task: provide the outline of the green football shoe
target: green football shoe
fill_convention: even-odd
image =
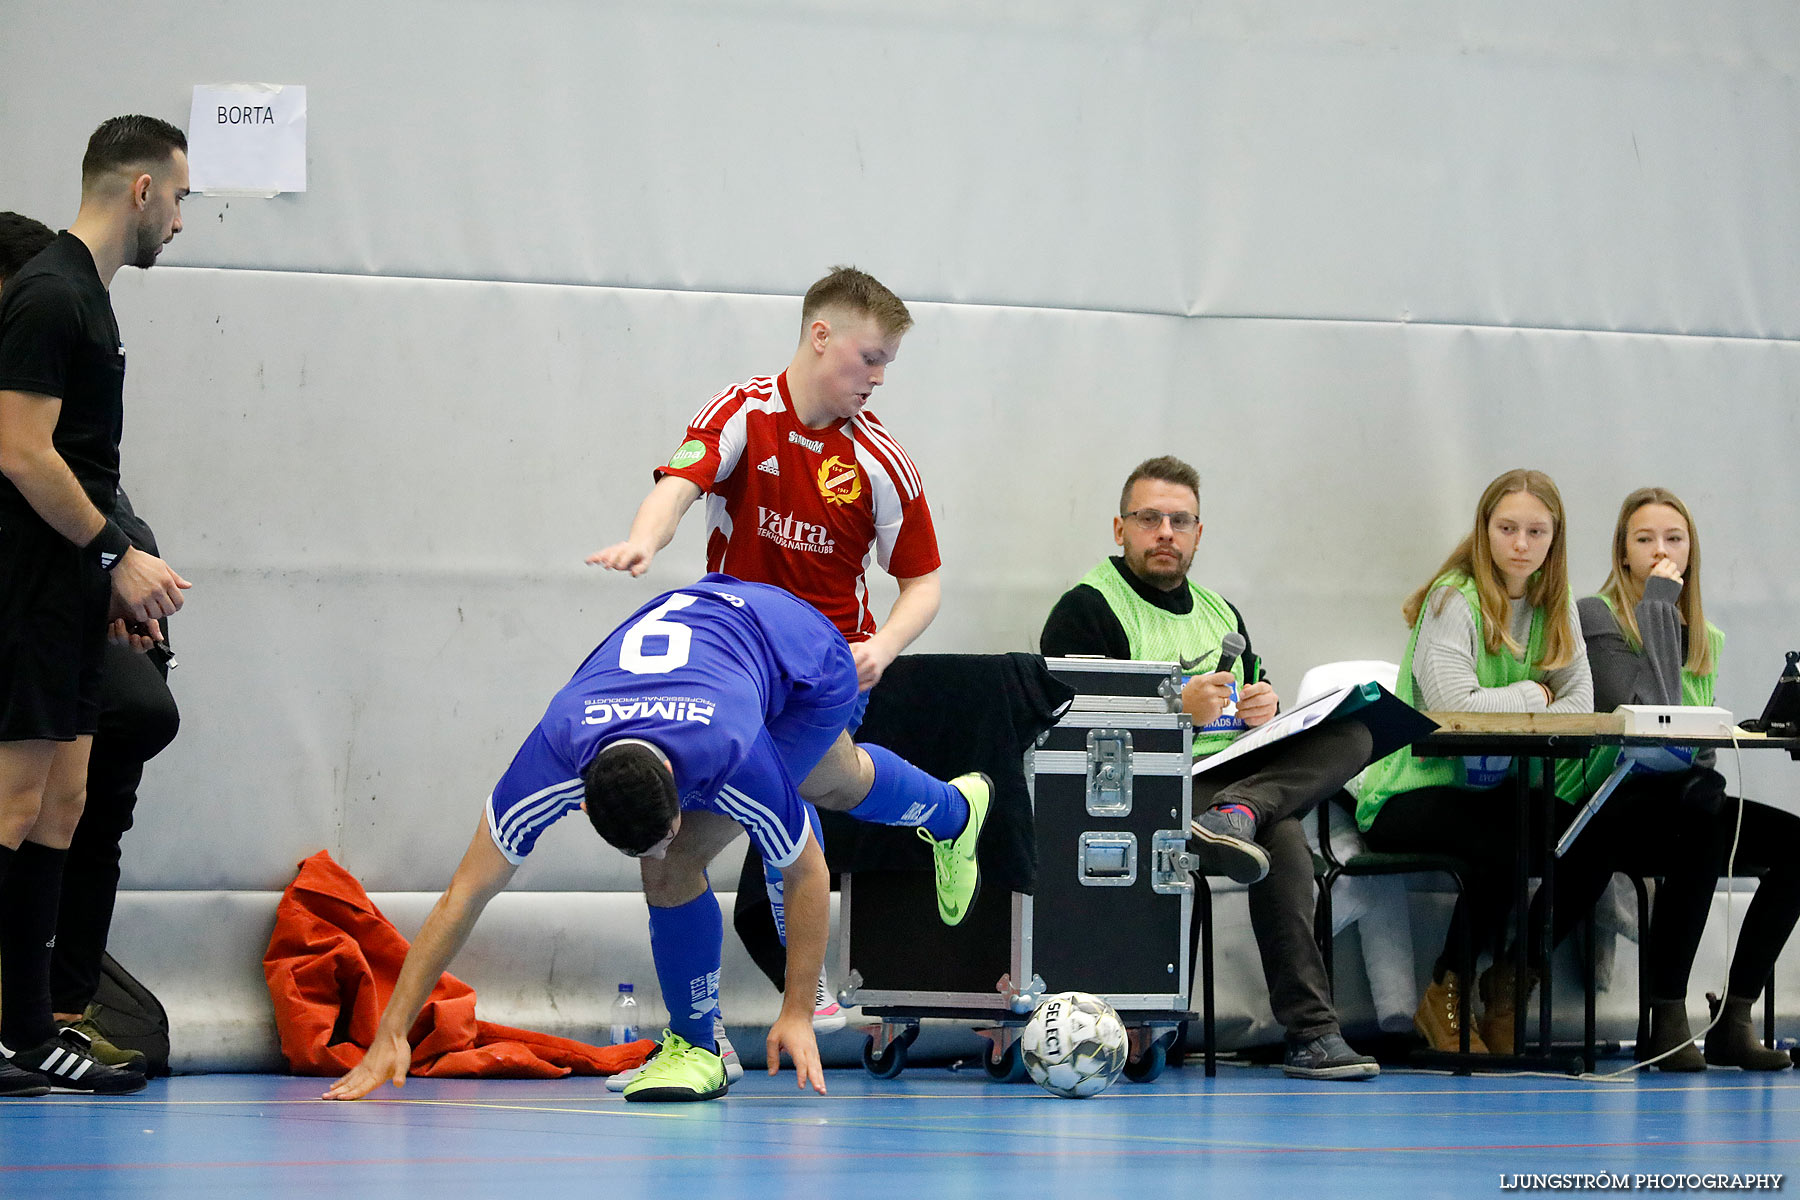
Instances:
[[[960,924],[979,895],[980,873],[977,857],[977,847],[991,802],[993,782],[984,773],[975,772],[950,780],[950,785],[962,793],[968,802],[969,814],[963,830],[953,839],[937,840],[924,828],[919,829],[920,838],[931,844],[934,860],[937,903],[941,921],[948,927]]]
[[[729,1087],[723,1060],[718,1054],[693,1045],[672,1031],[665,1028],[660,1047],[623,1089],[626,1101],[649,1102],[687,1102],[702,1101],[725,1095]]]

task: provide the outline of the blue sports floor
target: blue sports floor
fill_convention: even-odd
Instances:
[[[1502,1191],[1502,1176],[1535,1173],[1765,1173],[1800,1167],[1800,1077],[1715,1070],[1693,1078],[1655,1075],[1616,1085],[1520,1076],[1463,1078],[1393,1072],[1370,1084],[1291,1082],[1272,1069],[1225,1067],[1209,1082],[1197,1067],[1169,1071],[1147,1086],[1122,1082],[1092,1101],[1061,1101],[1028,1084],[997,1084],[976,1071],[918,1067],[887,1083],[850,1069],[828,1072],[829,1097],[796,1094],[792,1076],[749,1075],[722,1101],[689,1106],[628,1105],[591,1077],[548,1082],[418,1080],[355,1104],[316,1101],[324,1081],[270,1076],[199,1076],[155,1081],[140,1095],[103,1101],[66,1095],[0,1102],[0,1198],[136,1196],[506,1197],[581,1196],[880,1198],[1231,1195],[1266,1199],[1328,1192],[1330,1196],[1483,1196]]]

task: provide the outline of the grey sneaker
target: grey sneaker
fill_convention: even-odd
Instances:
[[[1314,1079],[1359,1081],[1372,1079],[1379,1075],[1379,1065],[1374,1058],[1357,1054],[1336,1031],[1302,1042],[1288,1041],[1282,1070],[1288,1077]]]
[[[1266,851],[1254,841],[1258,822],[1248,808],[1240,804],[1229,804],[1208,809],[1194,819],[1188,845],[1200,860],[1202,875],[1225,875],[1238,883],[1253,884],[1263,879],[1269,871],[1269,859]]]

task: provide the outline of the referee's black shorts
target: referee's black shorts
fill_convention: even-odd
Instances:
[[[99,696],[111,586],[109,575],[89,556],[33,514],[0,509],[0,741],[39,740],[67,741],[98,731]]]

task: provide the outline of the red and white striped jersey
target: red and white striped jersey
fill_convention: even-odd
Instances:
[[[656,479],[672,474],[693,482],[706,494],[707,570],[782,587],[821,610],[851,642],[867,639],[877,629],[868,601],[865,573],[871,558],[896,578],[910,578],[934,572],[941,565],[934,528],[917,467],[869,411],[822,429],[808,429],[796,420],[784,373],[776,377],[758,377],[724,390],[700,409],[668,464],[656,469]]]

